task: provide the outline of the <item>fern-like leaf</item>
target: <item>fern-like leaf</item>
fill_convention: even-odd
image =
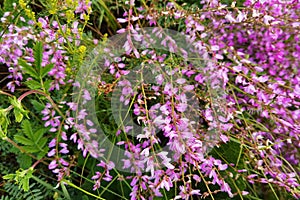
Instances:
[[[43,53],[43,46],[42,42],[37,42],[34,47],[34,64],[39,75],[41,74],[41,68]]]
[[[51,191],[50,191],[42,185],[34,182],[35,183],[30,184],[29,189],[30,190],[26,192],[24,191],[19,189],[19,188],[16,184],[8,183],[5,184],[4,188],[7,194],[3,196],[2,196],[0,200],[40,200],[45,199],[51,195]]]
[[[47,141],[47,139],[44,135],[46,131],[46,129],[42,128],[35,131],[32,130],[32,128],[31,124],[28,120],[24,120],[22,123],[22,135],[15,135],[14,138],[17,142],[23,145],[25,145],[21,147],[28,153],[38,153],[39,157],[40,157],[44,156],[47,152],[48,148],[46,145]]]

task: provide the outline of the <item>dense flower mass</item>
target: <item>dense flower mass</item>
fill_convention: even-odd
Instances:
[[[18,19],[22,22],[10,25],[9,21],[16,18],[12,11],[5,12],[1,19],[6,28],[0,30],[0,63],[7,67],[9,81],[6,86],[10,93],[17,96],[19,89],[30,89],[16,100],[20,103],[12,103],[16,120],[20,122],[27,113],[20,107],[24,97],[34,93],[42,96],[33,106],[43,104],[33,116],[38,118],[46,131],[45,148],[41,154],[32,150],[33,157],[48,164],[48,169],[54,173],[64,192],[65,184],[76,189],[80,188],[84,179],[88,180],[81,191],[94,197],[109,193],[116,196],[106,198],[151,199],[157,197],[172,199],[210,198],[215,199],[238,198],[242,199],[265,198],[275,199],[288,198],[300,199],[300,151],[300,60],[300,0],[262,0],[230,1],[226,4],[219,1],[203,0],[189,6],[184,3],[165,1],[153,4],[147,1],[142,3],[132,0],[122,3],[123,12],[115,18],[104,3],[99,6],[107,13],[106,21],[112,20],[116,24],[116,34],[110,38],[105,37],[99,42],[82,29],[87,27],[94,31],[93,22],[89,22],[93,5],[93,1],[56,1],[61,7],[51,3],[44,5],[54,17],[35,17],[22,0],[20,6],[26,13]],[[19,143],[25,146],[31,144],[28,140]],[[0,122],[5,119],[6,113],[0,115]],[[17,120],[18,111],[23,117]],[[7,128],[1,125],[0,130]],[[80,182],[75,181],[80,176]],[[122,191],[118,190],[120,184]]]

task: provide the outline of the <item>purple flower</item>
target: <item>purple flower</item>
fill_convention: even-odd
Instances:
[[[83,92],[84,94],[83,93],[83,98],[88,101],[92,99],[91,98],[89,91],[85,89]]]
[[[47,156],[50,157],[54,156],[56,152],[56,149],[52,149],[52,150],[48,152]]]
[[[69,163],[62,158],[59,158],[59,162],[63,165],[65,166],[69,166]]]
[[[51,171],[52,170],[55,169],[58,165],[56,160],[52,160],[54,161],[51,161],[48,167]]]
[[[50,142],[48,146],[50,147],[48,148],[51,148],[55,146],[56,146],[56,138],[53,138]]]

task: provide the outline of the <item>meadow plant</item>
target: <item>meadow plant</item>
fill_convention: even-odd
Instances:
[[[9,81],[0,93],[10,99],[7,107],[0,106],[0,136],[4,140],[37,162],[30,162],[29,167],[10,174],[3,174],[3,179],[15,181],[27,192],[30,182],[35,181],[48,186],[51,182],[54,199],[83,199],[151,199],[300,199],[299,161],[300,133],[300,78],[299,74],[300,40],[300,0],[264,0],[228,1],[206,0],[192,2],[170,1],[139,1],[111,2],[82,0],[72,1],[51,0],[34,2],[21,0],[2,10],[0,34],[0,62],[7,69]],[[109,24],[102,23],[102,29],[98,29],[94,20],[95,15],[109,22],[113,21],[118,29],[113,34]],[[55,180],[44,181],[33,175],[40,171],[50,171]],[[101,32],[101,40],[94,35]],[[15,133],[13,127],[19,128],[23,128]]]

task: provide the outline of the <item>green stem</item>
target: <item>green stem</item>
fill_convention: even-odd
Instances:
[[[105,199],[89,192],[77,186],[71,182],[67,180],[63,179],[62,178],[62,182],[67,184],[72,187],[86,194],[96,198],[97,199],[105,200]]]

